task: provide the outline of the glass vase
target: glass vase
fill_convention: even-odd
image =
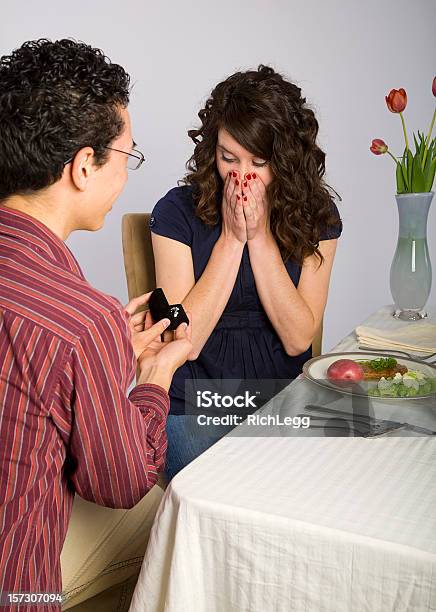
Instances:
[[[390,288],[395,304],[394,316],[404,320],[417,320],[427,317],[424,307],[429,297],[432,281],[432,270],[427,241],[427,222],[429,209],[433,196],[433,192],[425,192],[396,195],[399,217],[399,231],[397,245],[390,271]]]

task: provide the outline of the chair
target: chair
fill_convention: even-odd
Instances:
[[[129,300],[140,295],[153,290],[156,286],[154,259],[151,240],[151,233],[149,227],[149,220],[151,216],[149,213],[129,213],[122,216],[122,241],[125,270]]]
[[[124,262],[129,300],[133,298],[153,290],[156,286],[154,259],[151,240],[151,235],[149,227],[149,220],[151,215],[147,213],[129,213],[122,216],[122,241]],[[157,483],[162,489],[166,489],[167,483],[164,473],[161,473]]]
[[[312,344],[312,357],[316,357],[321,355],[322,353],[322,347],[323,325],[323,320],[322,318],[319,329],[314,337]]]
[[[122,221],[122,238],[124,261],[126,276],[129,300],[139,295],[153,290],[156,286],[154,259],[151,241],[151,233],[148,224],[151,215],[148,213],[128,213],[123,216]],[[313,357],[321,355],[322,349],[323,321],[312,343],[312,351]]]

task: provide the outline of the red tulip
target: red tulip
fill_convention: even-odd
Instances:
[[[436,97],[436,75],[433,80],[432,87],[432,92],[435,97]]]
[[[380,139],[374,139],[371,144],[370,151],[376,155],[380,155],[385,153],[388,151],[388,147],[384,141]]]
[[[385,97],[386,103],[390,111],[394,113],[401,113],[406,108],[407,102],[407,96],[406,92],[402,87],[398,90],[392,89],[389,94],[389,95]]]

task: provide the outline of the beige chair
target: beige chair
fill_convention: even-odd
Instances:
[[[122,216],[122,242],[124,262],[129,301],[133,298],[153,290],[156,286],[154,259],[151,240],[151,236],[149,225],[150,214],[134,213],[129,213]],[[167,480],[162,472],[158,480],[157,485],[164,489],[167,487]]]
[[[322,347],[323,325],[323,320],[321,320],[321,323],[319,328],[313,340],[312,345],[312,357],[316,357],[321,355],[322,353]]]
[[[122,219],[122,241],[125,270],[129,300],[140,295],[153,290],[156,286],[154,259],[151,240],[151,233],[149,227],[149,220],[151,215],[147,213],[130,213],[124,215]]]
[[[122,239],[125,269],[129,299],[153,290],[156,286],[154,259],[151,241],[151,234],[148,224],[151,215],[146,213],[130,213],[124,215],[122,219]],[[322,321],[320,327],[313,341],[312,348],[313,356],[319,356],[322,351],[322,342],[323,324]]]

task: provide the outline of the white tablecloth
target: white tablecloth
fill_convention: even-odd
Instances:
[[[168,488],[157,513],[146,554],[130,608],[131,612],[267,612],[271,611],[342,612],[436,611],[436,439],[397,432],[380,439],[300,437],[240,437],[234,431],[207,451],[175,477]],[[270,403],[273,411],[301,411],[303,402],[323,401],[318,394],[326,392],[314,383],[297,380]],[[435,429],[436,406],[410,401],[403,402],[414,411],[415,423]],[[404,323],[391,318],[387,307],[365,320],[366,325],[396,325]],[[355,339],[351,333],[333,351],[356,350]]]

